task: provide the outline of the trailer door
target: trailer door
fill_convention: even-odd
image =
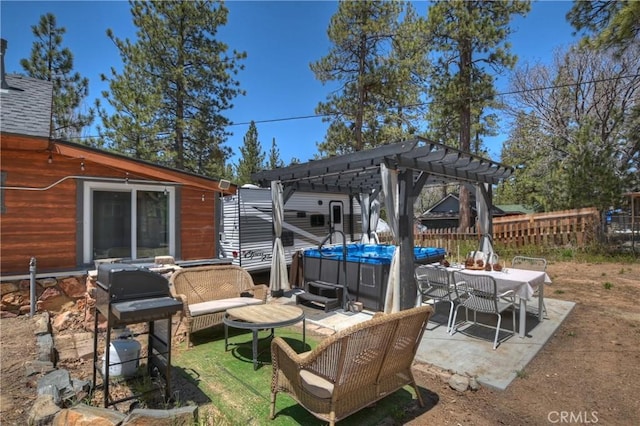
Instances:
[[[344,225],[344,220],[343,205],[342,201],[332,201],[329,203],[330,215],[330,227],[335,231],[340,231],[343,233],[345,232]],[[330,240],[332,244],[338,244],[343,242],[343,236],[340,232],[336,232],[331,235],[331,240]]]

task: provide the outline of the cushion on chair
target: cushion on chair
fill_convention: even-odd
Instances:
[[[256,304],[262,304],[262,300],[258,299],[243,297],[237,297],[233,298],[223,299],[191,304],[188,306],[192,316],[195,316],[225,311],[232,308]]]
[[[308,392],[319,398],[326,399],[331,398],[334,388],[334,384],[330,382],[323,378],[307,370],[302,369],[299,374],[303,388]]]

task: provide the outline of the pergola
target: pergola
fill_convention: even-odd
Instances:
[[[492,201],[492,187],[512,175],[514,168],[474,155],[417,136],[410,140],[381,146],[371,149],[256,173],[252,175],[252,179],[264,187],[270,187],[273,182],[282,187],[282,197],[284,203],[294,191],[345,193],[362,200],[374,200],[382,191],[394,238],[398,244],[396,251],[398,255],[392,262],[388,287],[397,289],[391,298],[389,310],[401,310],[413,307],[416,302],[417,288],[414,278],[414,262],[413,255],[404,256],[399,253],[413,253],[413,208],[416,197],[425,185],[452,183],[461,183],[476,193],[478,224],[481,233],[480,250],[488,253],[493,250],[491,239],[492,231],[491,205]],[[362,205],[362,210],[367,211],[371,205]],[[397,269],[394,274],[394,261]]]

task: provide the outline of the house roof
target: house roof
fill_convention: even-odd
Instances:
[[[50,137],[51,108],[53,86],[51,82],[18,75],[5,75],[9,89],[0,89],[0,132],[46,138]]]
[[[423,184],[462,182],[496,184],[510,176],[514,168],[419,137],[410,140],[381,146],[366,150],[271,170],[255,173],[252,177],[264,187],[268,187],[271,181],[281,181],[285,187],[290,186],[297,190],[321,192],[347,193],[352,194],[369,193],[373,190],[382,188],[380,164],[384,163],[391,169],[409,169],[419,172],[413,174],[414,185],[419,181]]]
[[[450,193],[441,199],[425,211],[423,213],[419,218],[423,220],[443,218],[457,218],[459,215],[459,198],[458,194]],[[507,212],[500,206],[494,204],[491,208],[492,216],[502,216]],[[471,192],[469,199],[470,208],[473,213],[476,214],[476,196]]]
[[[115,152],[107,151],[85,145],[66,141],[56,140],[50,142],[49,149],[58,154],[74,158],[81,158],[87,160],[109,165],[122,170],[136,170],[131,165],[138,165],[144,167],[145,173],[155,179],[170,181],[184,184],[205,189],[216,189],[225,194],[234,194],[237,186],[223,179],[215,178],[197,174],[187,171],[160,165],[148,161],[132,158],[123,154]],[[134,178],[133,172],[130,177]]]
[[[495,206],[499,208],[506,213],[513,214],[517,213],[522,214],[528,214],[535,213],[535,209],[528,208],[521,204],[500,204],[502,205],[497,205]]]

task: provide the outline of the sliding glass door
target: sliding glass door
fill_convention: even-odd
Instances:
[[[174,203],[174,190],[162,187],[124,184],[117,185],[102,182],[98,183],[85,183],[85,200],[84,204],[85,230],[84,253],[85,264],[97,259],[114,258],[141,259],[152,259],[156,256],[165,255],[173,255],[175,244],[173,233],[175,212]]]

